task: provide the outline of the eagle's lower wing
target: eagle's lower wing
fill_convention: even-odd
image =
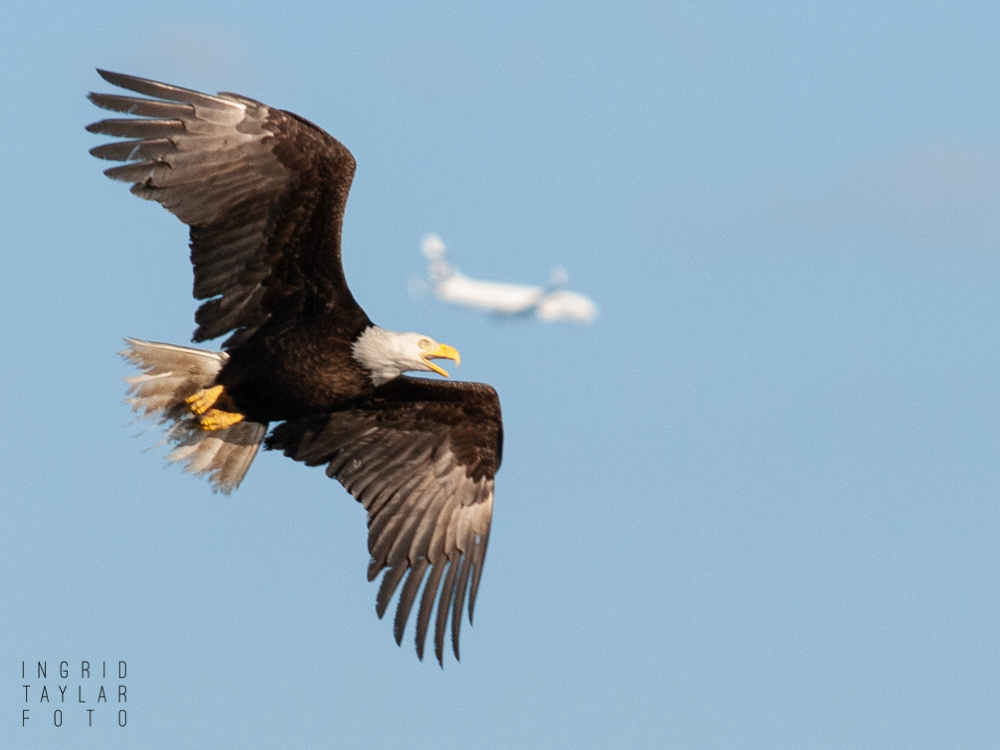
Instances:
[[[394,632],[398,644],[426,574],[417,614],[416,649],[421,658],[436,599],[435,654],[441,663],[448,616],[451,609],[453,651],[458,658],[461,617],[467,592],[469,618],[471,622],[490,531],[495,473],[501,460],[502,427],[497,393],[487,384],[451,383],[402,377],[383,385],[374,394],[339,411],[279,425],[267,445],[311,466],[326,464],[327,475],[337,478],[368,511],[369,581],[386,570],[377,598],[377,614],[382,617],[400,583],[404,581],[395,617]]]

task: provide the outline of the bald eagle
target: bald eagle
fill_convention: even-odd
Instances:
[[[128,379],[133,410],[164,423],[173,448],[168,458],[209,479],[216,490],[229,493],[239,485],[261,445],[311,466],[322,466],[365,506],[368,518],[369,582],[384,571],[375,608],[380,619],[402,582],[394,623],[395,640],[400,644],[411,610],[417,602],[416,649],[420,659],[433,614],[435,653],[441,665],[449,614],[452,647],[458,659],[460,626],[466,599],[471,623],[490,532],[495,474],[501,463],[502,425],[498,396],[490,385],[406,377],[409,370],[449,375],[434,359],[460,360],[458,351],[425,335],[389,331],[373,324],[347,287],[341,260],[341,228],[356,161],[344,145],[302,117],[229,92],[210,95],[137,77],[98,70],[105,81],[141,96],[90,93],[94,105],[130,116],[91,123],[88,131],[124,139],[91,149],[93,156],[126,163],[104,171],[108,177],[131,183],[134,195],[157,201],[189,227],[195,298],[200,299],[193,342],[229,335],[218,352],[127,338],[123,356],[141,371]]]

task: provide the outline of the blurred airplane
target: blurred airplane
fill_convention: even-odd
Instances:
[[[554,269],[547,288],[478,280],[466,277],[447,262],[445,246],[439,236],[429,233],[422,239],[422,252],[428,263],[428,281],[420,280],[411,285],[411,291],[419,293],[428,286],[439,300],[491,312],[504,317],[533,316],[546,322],[569,321],[587,324],[595,319],[598,311],[596,305],[584,295],[566,290],[568,275],[564,269]]]

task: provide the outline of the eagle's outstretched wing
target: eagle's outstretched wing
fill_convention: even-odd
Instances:
[[[109,177],[133,183],[132,193],[159,202],[190,227],[195,299],[206,300],[196,312],[195,342],[235,332],[226,345],[231,348],[272,317],[307,320],[311,314],[337,305],[345,316],[368,320],[349,292],[341,264],[340,243],[343,213],[355,169],[354,157],[339,141],[300,117],[229,92],[211,95],[123,74],[98,71],[106,81],[145,96],[91,93],[90,99],[99,107],[138,117],[102,120],[87,127],[89,131],[127,139],[91,149],[93,156],[127,163],[105,171]]]
[[[385,570],[377,600],[377,614],[382,617],[400,583],[404,581],[395,617],[394,634],[399,644],[425,574],[426,580],[417,613],[416,648],[421,658],[435,602],[438,598],[434,631],[435,653],[439,662],[443,660],[443,645],[450,609],[453,652],[459,657],[459,632],[467,592],[470,623],[490,533],[495,473],[501,462],[502,430],[499,401],[493,387],[476,383],[455,383],[400,377],[378,388],[374,394],[332,414],[316,416],[279,425],[268,439],[267,445],[311,466],[327,464],[327,475],[337,478],[368,512],[369,581]]]

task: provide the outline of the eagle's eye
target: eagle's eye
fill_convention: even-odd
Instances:
[[[419,349],[426,349],[431,345],[429,339],[423,338],[418,343]]]

